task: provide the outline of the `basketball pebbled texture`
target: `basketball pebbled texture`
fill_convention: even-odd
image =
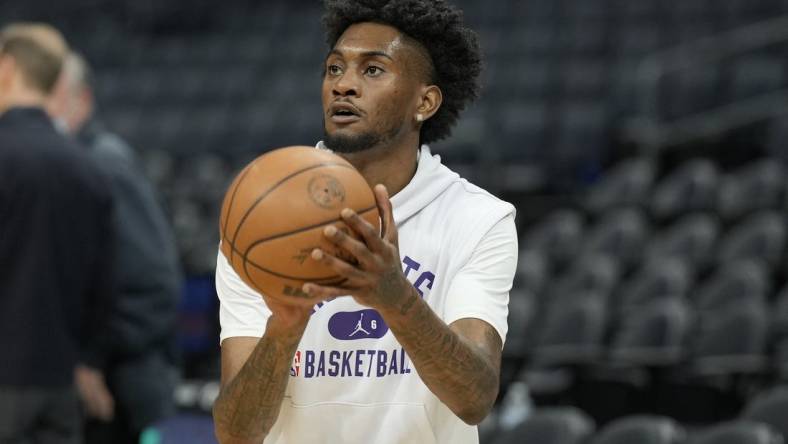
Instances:
[[[331,152],[310,147],[286,147],[269,152],[257,158],[241,171],[231,184],[223,201],[220,222],[221,251],[236,272],[246,284],[266,296],[295,304],[306,297],[300,289],[306,281],[327,285],[340,285],[343,279],[330,268],[311,259],[311,253],[316,247],[352,263],[353,258],[327,241],[323,235],[323,228],[332,224],[342,231],[354,235],[339,217],[343,208],[352,208],[380,231],[380,220],[373,192],[365,180],[351,164]]]

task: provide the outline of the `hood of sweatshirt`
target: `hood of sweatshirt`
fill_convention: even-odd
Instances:
[[[419,153],[417,170],[413,178],[402,190],[391,197],[394,213],[395,223],[399,225],[426,207],[454,183],[461,181],[460,176],[442,164],[439,155],[433,155],[427,145],[422,145]]]
[[[427,206],[455,182],[461,181],[460,176],[442,164],[439,155],[433,155],[427,145],[422,145],[419,149],[417,170],[410,182],[400,191],[391,197],[395,222],[398,226]],[[318,149],[327,149],[322,141],[317,144]]]

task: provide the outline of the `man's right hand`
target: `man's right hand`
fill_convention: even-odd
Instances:
[[[272,314],[268,321],[268,329],[273,334],[279,336],[287,337],[291,335],[296,336],[300,339],[303,334],[312,312],[312,308],[308,308],[301,306],[290,304],[265,296],[263,296],[266,306],[271,310]]]
[[[107,386],[103,375],[101,371],[82,365],[78,365],[75,369],[75,384],[80,397],[86,409],[88,416],[107,422],[111,421],[114,417],[114,400]]]

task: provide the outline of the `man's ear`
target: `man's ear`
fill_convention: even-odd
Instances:
[[[0,55],[0,91],[6,91],[10,90],[14,82],[17,69],[16,68],[16,62],[12,56],[5,54],[7,55]]]
[[[427,120],[433,116],[438,110],[442,103],[442,92],[436,85],[425,86],[420,97],[420,101],[416,110],[415,120],[418,122],[422,122]]]
[[[95,100],[92,90],[86,87],[82,87],[76,99],[77,103],[75,113],[77,114],[75,117],[77,125],[80,128],[91,118],[94,112]]]

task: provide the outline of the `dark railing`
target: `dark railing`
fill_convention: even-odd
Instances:
[[[636,143],[644,153],[653,153],[658,150],[714,135],[757,122],[766,120],[788,112],[788,89],[776,89],[759,96],[737,101],[715,108],[680,117],[671,121],[661,120],[659,103],[661,83],[667,75],[708,66],[734,56],[753,52],[779,43],[788,42],[788,16],[782,16],[756,23],[663,50],[646,57],[639,65],[637,76],[637,115],[624,125],[623,139]]]

